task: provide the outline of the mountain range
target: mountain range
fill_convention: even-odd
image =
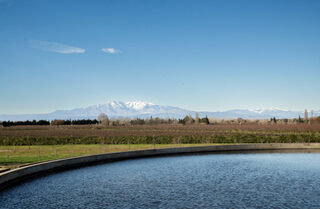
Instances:
[[[169,118],[182,118],[189,114],[193,116],[197,113],[196,111],[188,110],[177,107],[170,106],[158,105],[152,103],[140,101],[128,102],[119,102],[114,101],[103,104],[93,105],[91,106],[69,110],[59,110],[45,114],[37,114],[5,115],[0,115],[0,121],[5,121],[9,120],[13,121],[24,120],[35,120],[74,119],[93,119],[97,118],[99,114],[104,113],[111,118],[123,117],[126,118],[146,118],[152,116],[152,117]],[[298,118],[299,116],[304,117],[304,111],[293,111],[274,108],[269,109],[236,109],[218,112],[198,112],[199,116],[202,117],[208,116],[209,118],[226,119],[238,118],[251,119],[268,119],[272,117],[281,118]],[[313,116],[320,116],[320,111],[314,111]]]

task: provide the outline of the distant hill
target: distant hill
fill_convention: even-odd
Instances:
[[[119,102],[113,101],[107,103],[69,110],[58,110],[51,113],[43,114],[33,114],[11,115],[0,115],[0,121],[9,120],[15,121],[20,120],[38,120],[42,119],[46,120],[63,119],[95,119],[99,114],[104,113],[111,117],[137,118],[135,117],[145,118],[150,116],[164,118],[182,118],[187,115],[191,114],[193,117],[196,113],[196,111],[182,109],[178,107],[158,105],[151,103],[141,101],[129,102]],[[240,117],[246,119],[268,119],[272,117],[281,118],[296,118],[304,115],[303,111],[291,111],[272,108],[270,109],[259,109],[255,110],[237,109],[219,112],[198,112],[200,117],[207,116],[211,118],[222,118],[227,119],[238,118]],[[314,111],[314,116],[320,116],[320,111]]]

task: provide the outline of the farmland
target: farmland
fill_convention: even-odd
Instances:
[[[14,165],[70,157],[110,152],[157,148],[175,147],[184,146],[195,146],[213,144],[246,143],[281,143],[320,142],[320,124],[242,124],[244,125],[230,124],[200,125],[173,125],[146,125],[124,126],[81,125],[65,126],[22,126],[4,127],[0,128],[0,165]]]
[[[24,126],[4,127],[0,129],[0,145],[45,145],[68,144],[154,144],[197,143],[257,143],[280,142],[318,142],[320,139],[320,124],[311,124],[267,124],[263,125],[259,124],[247,124],[243,125],[229,124],[218,124],[216,125],[147,125],[125,126],[78,125],[72,126]]]

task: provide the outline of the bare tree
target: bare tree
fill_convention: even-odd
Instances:
[[[109,124],[109,120],[108,116],[104,113],[100,114],[98,117],[98,121],[102,124],[106,126],[110,125]]]

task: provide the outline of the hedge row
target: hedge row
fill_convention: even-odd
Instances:
[[[128,136],[106,137],[97,137],[91,136],[78,138],[76,137],[62,137],[58,138],[52,137],[4,137],[0,138],[0,145],[4,146],[15,145],[54,145],[77,144],[180,144],[190,144],[213,143],[285,143],[320,142],[320,135],[311,133],[312,134],[301,134],[281,135],[283,134],[275,135],[266,135],[244,134],[221,135],[203,136]]]

